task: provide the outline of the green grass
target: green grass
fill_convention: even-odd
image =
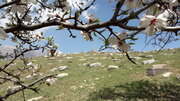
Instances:
[[[157,54],[154,52],[139,53],[137,52],[130,53],[130,56],[140,56],[153,55],[156,62],[152,64],[142,65],[141,62],[151,58],[144,58],[135,61],[139,64],[135,65],[128,61],[127,58],[119,53],[97,53],[93,52],[77,54],[69,54],[65,56],[61,56],[53,59],[43,57],[33,58],[28,60],[31,61],[35,64],[37,64],[40,69],[38,72],[43,73],[43,75],[52,74],[65,73],[69,73],[69,75],[57,80],[56,83],[49,86],[45,84],[40,85],[35,85],[35,88],[39,86],[40,90],[38,94],[29,90],[25,90],[26,99],[29,99],[35,97],[41,96],[45,97],[41,101],[109,101],[140,100],[160,100],[175,99],[179,97],[174,94],[180,94],[180,82],[175,78],[176,74],[180,73],[180,49],[175,49],[173,50],[164,50]],[[167,64],[173,74],[170,78],[164,78],[160,75],[155,76],[151,77],[146,76],[146,69],[151,67],[154,64]],[[22,92],[20,92],[10,97],[6,101],[23,101]],[[64,71],[60,71],[50,72],[48,71],[56,67],[66,65],[71,68]],[[86,63],[93,63],[95,62],[100,62],[103,66],[91,68],[82,64]],[[20,60],[16,60],[17,65],[9,68],[9,72],[14,70],[12,69],[23,68],[23,64]],[[1,86],[0,90],[0,94],[4,94],[6,92],[2,92],[11,84],[7,82],[7,83]],[[116,65],[120,67],[119,69],[107,70],[107,65]],[[23,78],[28,75],[32,73],[32,69],[24,73],[21,77]],[[25,79],[25,83],[27,83],[36,79]],[[3,61],[0,65],[1,66],[8,61]],[[112,61],[112,59],[119,59],[119,61]],[[72,57],[72,59],[66,59],[66,57]],[[85,60],[78,61],[83,58],[87,59]],[[171,98],[172,94],[176,98]]]

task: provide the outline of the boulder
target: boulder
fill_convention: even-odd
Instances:
[[[69,60],[73,58],[74,57],[64,57],[68,60]]]
[[[22,88],[22,86],[10,86],[7,88],[7,92],[11,93],[12,92],[13,92]]]
[[[57,68],[59,69],[58,70],[62,71],[68,69],[70,67],[66,66],[61,66]]]
[[[48,78],[47,80],[46,78],[46,83],[50,84],[54,84],[56,82],[57,78]]]
[[[155,62],[155,59],[149,59],[151,60],[146,60],[142,61],[142,64],[151,64]]]
[[[90,67],[95,67],[103,65],[102,64],[98,62],[97,63],[93,63],[88,66]]]
[[[162,76],[165,77],[170,77],[172,74],[172,72],[165,72],[167,73],[163,73]]]
[[[61,73],[56,76],[56,77],[60,78],[70,75],[67,73]]]
[[[176,77],[177,80],[180,80],[180,74],[177,74]]]
[[[57,70],[58,70],[58,68],[54,68],[49,71],[53,72]]]
[[[43,96],[39,96],[39,97],[32,98],[27,100],[28,101],[37,101],[43,98]]]
[[[160,74],[169,70],[170,69],[165,68],[165,65],[163,64],[155,64],[157,65],[153,65],[152,68],[147,69],[147,75],[149,76],[153,76],[159,74]]]
[[[118,69],[119,67],[120,66],[113,65],[109,65],[108,68],[108,70],[114,69]]]
[[[137,60],[143,59],[140,57],[132,57],[132,59]]]
[[[153,58],[153,55],[146,55],[148,56],[144,56],[147,58]]]

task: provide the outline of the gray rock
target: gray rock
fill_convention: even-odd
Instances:
[[[28,101],[37,101],[43,98],[43,96],[39,96],[39,97],[32,98],[27,100]]]
[[[79,59],[79,61],[86,61],[86,59],[82,58],[83,59]]]
[[[114,69],[118,69],[119,67],[115,65],[109,65],[108,68],[108,70]]]
[[[12,92],[13,92],[22,88],[22,86],[10,86],[7,88],[7,92],[11,93]]]
[[[54,68],[50,70],[50,72],[54,72],[54,71],[58,70],[58,68]]]
[[[155,62],[155,59],[152,59],[148,60],[142,61],[142,64],[151,64]]]
[[[148,56],[144,56],[147,58],[153,58],[153,55],[146,55]]]
[[[170,69],[164,68],[166,67],[161,67],[164,65],[153,65],[153,67],[148,69],[147,70],[147,75],[149,76],[153,76],[159,74],[160,74],[169,70]],[[156,68],[156,66],[157,66],[157,67]]]
[[[74,57],[66,57],[67,60],[69,60],[73,58]]]
[[[56,76],[56,77],[60,78],[70,75],[67,73],[61,73]]]
[[[95,67],[103,65],[102,64],[98,62],[97,63],[93,63],[88,66],[90,67]]]
[[[61,66],[57,68],[59,69],[58,70],[62,71],[68,69],[70,67],[66,66]]]
[[[29,79],[35,77],[41,76],[43,74],[38,74],[34,73],[30,75],[27,75],[25,78]]]
[[[177,74],[176,77],[177,80],[180,80],[180,74]]]
[[[132,57],[132,59],[137,60],[143,59],[140,57]]]
[[[163,73],[162,76],[168,78],[166,77],[170,77],[172,74],[172,72],[165,72],[167,73]]]
[[[161,68],[166,67],[166,64],[156,64],[152,65],[152,68]]]

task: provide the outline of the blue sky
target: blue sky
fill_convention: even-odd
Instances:
[[[59,46],[59,50],[65,53],[83,52],[86,52],[92,50],[99,50],[99,49],[103,44],[103,42],[97,38],[93,36],[94,40],[94,41],[89,42],[89,41],[84,40],[82,36],[81,36],[79,31],[73,31],[73,34],[77,36],[75,39],[69,37],[69,35],[68,31],[58,31],[54,28],[52,28],[45,31],[45,36],[55,36],[54,40],[56,44],[60,45]],[[102,22],[105,21],[109,20],[112,15],[113,11],[112,11],[115,5],[112,4],[114,3],[108,3],[107,0],[97,0],[95,7],[96,9],[91,10],[90,12],[93,12],[95,16],[99,18]],[[136,51],[145,51],[157,49],[160,47],[155,47],[151,45],[149,45],[144,48],[145,44],[146,35],[142,33],[143,34],[136,35],[138,36],[136,37],[140,39],[135,42],[136,44],[132,46],[132,49]],[[168,44],[167,44],[165,48],[173,48],[180,47],[180,42],[178,41],[179,42],[175,42]],[[0,43],[3,43],[3,45],[14,45],[14,44],[7,40],[8,41],[0,41]],[[118,28],[113,29],[117,32],[121,32],[124,31]],[[131,24],[136,25],[137,25],[137,22],[131,22]],[[107,31],[106,33],[102,33],[105,34],[109,34]],[[108,51],[112,51],[110,50],[105,50]]]

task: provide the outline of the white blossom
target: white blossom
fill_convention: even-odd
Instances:
[[[118,49],[122,51],[123,52],[127,52],[131,49],[130,45],[125,42],[125,38],[127,38],[126,34],[119,34],[117,39],[117,37],[110,37],[108,41],[109,41],[109,42],[112,46],[114,49]],[[119,39],[118,40],[118,38],[119,38]]]
[[[41,33],[37,32],[34,32],[32,36],[32,38],[36,39],[36,40],[40,41],[40,40],[42,37]]]
[[[37,4],[37,0],[21,0],[21,3],[30,3]]]
[[[85,38],[84,39],[88,41],[91,40],[91,37],[89,32],[81,31],[80,30],[81,35]]]
[[[142,27],[146,27],[145,31],[143,32],[145,33],[149,36],[153,35],[154,34],[156,30],[161,30],[162,28],[166,28],[167,27],[166,20],[167,22],[168,12],[167,11],[163,11],[165,12],[161,14],[157,17],[150,15],[143,15],[141,19],[140,20],[140,24]]]
[[[19,12],[20,13],[25,13],[26,9],[26,7],[25,9],[22,5],[14,4],[11,6],[11,12],[15,13]]]
[[[24,21],[28,21],[28,22],[32,20],[30,19],[32,19],[30,15],[26,15],[24,19]]]
[[[126,9],[130,9],[139,8],[143,6],[142,3],[142,1],[140,0],[125,0]]]
[[[0,28],[0,39],[4,40],[9,37],[7,33],[2,29],[4,28]]]
[[[72,8],[70,5],[68,1],[65,1],[61,2],[61,3],[63,10],[71,10]]]
[[[86,19],[90,22],[88,23],[91,23],[95,21],[99,20],[96,16],[95,18],[93,13],[91,13],[86,17],[84,18]]]
[[[60,15],[59,14],[49,13],[46,15],[51,18],[56,17],[56,18],[60,18]]]
[[[37,4],[37,0],[28,0],[34,4]]]

